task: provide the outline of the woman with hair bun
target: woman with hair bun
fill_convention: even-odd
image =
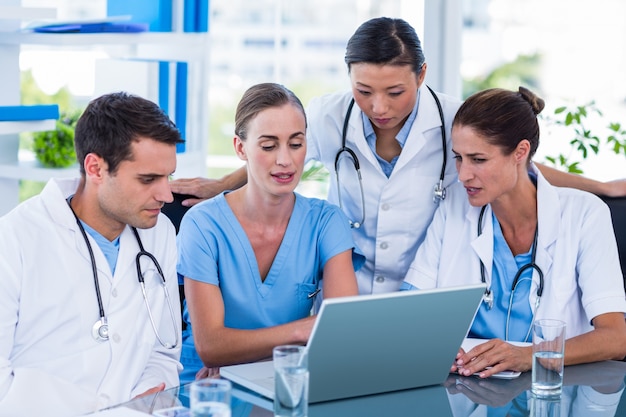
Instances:
[[[466,352],[460,351],[451,369],[463,375],[478,373],[483,379],[504,370],[529,371],[532,364],[532,348],[515,346],[509,342],[530,341],[530,328],[535,319],[550,318],[566,321],[565,365],[624,358],[626,354],[626,304],[616,243],[608,207],[597,197],[584,191],[551,186],[531,160],[539,144],[539,127],[536,116],[544,109],[544,101],[522,86],[517,92],[500,89],[490,89],[474,94],[461,105],[454,119],[452,129],[452,148],[460,181],[449,189],[448,198],[441,203],[405,279],[405,284],[421,289],[486,282],[487,290],[469,332],[469,337],[488,340]]]

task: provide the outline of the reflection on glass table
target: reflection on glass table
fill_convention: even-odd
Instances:
[[[442,417],[507,416],[522,417],[531,416],[531,405],[539,409],[530,392],[531,376],[528,371],[519,377],[511,380],[459,376],[451,373],[443,385],[315,404],[309,405],[309,417],[348,417],[352,416],[367,417],[371,416],[400,417],[422,415]],[[567,416],[572,417],[626,417],[626,396],[624,392],[626,373],[626,362],[607,361],[598,363],[565,367],[564,385],[560,403],[556,409],[561,412],[553,417]],[[189,385],[179,387],[128,402],[119,406],[149,414],[158,415],[159,410],[175,407],[189,407]],[[232,417],[273,417],[273,402],[233,383],[232,404]]]
[[[560,406],[555,411],[561,411],[553,417],[569,416],[576,417],[604,416],[609,417],[626,416],[626,399],[623,393],[625,385],[626,363],[621,362],[608,361],[597,363],[565,367],[563,391],[560,398]],[[533,402],[537,405],[541,400],[532,397],[530,390],[531,384],[531,373],[527,372],[514,380],[491,379],[481,379],[450,374],[444,385],[447,389],[451,408],[455,417],[484,416],[527,416],[536,417],[531,414]]]

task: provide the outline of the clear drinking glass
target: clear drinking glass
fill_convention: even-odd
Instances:
[[[228,380],[220,379],[208,378],[196,381],[191,384],[190,391],[190,408],[192,417],[231,417],[231,384]]]
[[[306,350],[304,346],[286,345],[274,347],[273,354],[273,361],[275,373],[275,384],[274,415],[280,417],[306,417],[308,412],[308,386],[309,376]]]
[[[561,395],[563,379],[564,359],[565,331],[566,325],[564,321],[549,319],[538,320],[533,323],[533,356],[531,392],[538,397],[557,397]]]

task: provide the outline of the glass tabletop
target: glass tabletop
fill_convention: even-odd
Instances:
[[[553,416],[587,417],[591,416],[626,417],[626,396],[624,390],[626,380],[626,362],[608,361],[582,365],[565,367],[563,393],[557,402],[534,398],[530,393],[531,372],[522,373],[520,377],[509,380],[460,376],[451,373],[442,385],[420,388],[309,405],[309,417],[357,416],[361,417],[378,416],[400,417],[423,415],[442,417],[499,416],[535,416],[539,408],[550,408],[553,413],[541,415]],[[189,384],[137,399],[118,406],[156,415],[183,417],[189,405]],[[233,383],[232,404],[232,417],[260,417],[273,416],[273,402]],[[179,413],[165,411],[178,407]]]

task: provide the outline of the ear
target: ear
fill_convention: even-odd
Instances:
[[[531,147],[530,142],[526,139],[522,139],[518,144],[514,152],[514,155],[516,162],[526,164],[528,161],[529,156]]]
[[[86,176],[90,181],[97,182],[101,182],[104,176],[107,171],[107,165],[105,161],[101,157],[94,153],[90,153],[85,156],[84,165],[85,172]]]
[[[236,153],[239,158],[244,161],[247,161],[247,156],[245,150],[245,144],[243,140],[238,136],[233,137],[233,145]]]
[[[424,82],[427,70],[427,64],[425,63],[424,62],[422,68],[421,72],[417,76],[417,86],[418,88],[421,87],[422,83]]]

